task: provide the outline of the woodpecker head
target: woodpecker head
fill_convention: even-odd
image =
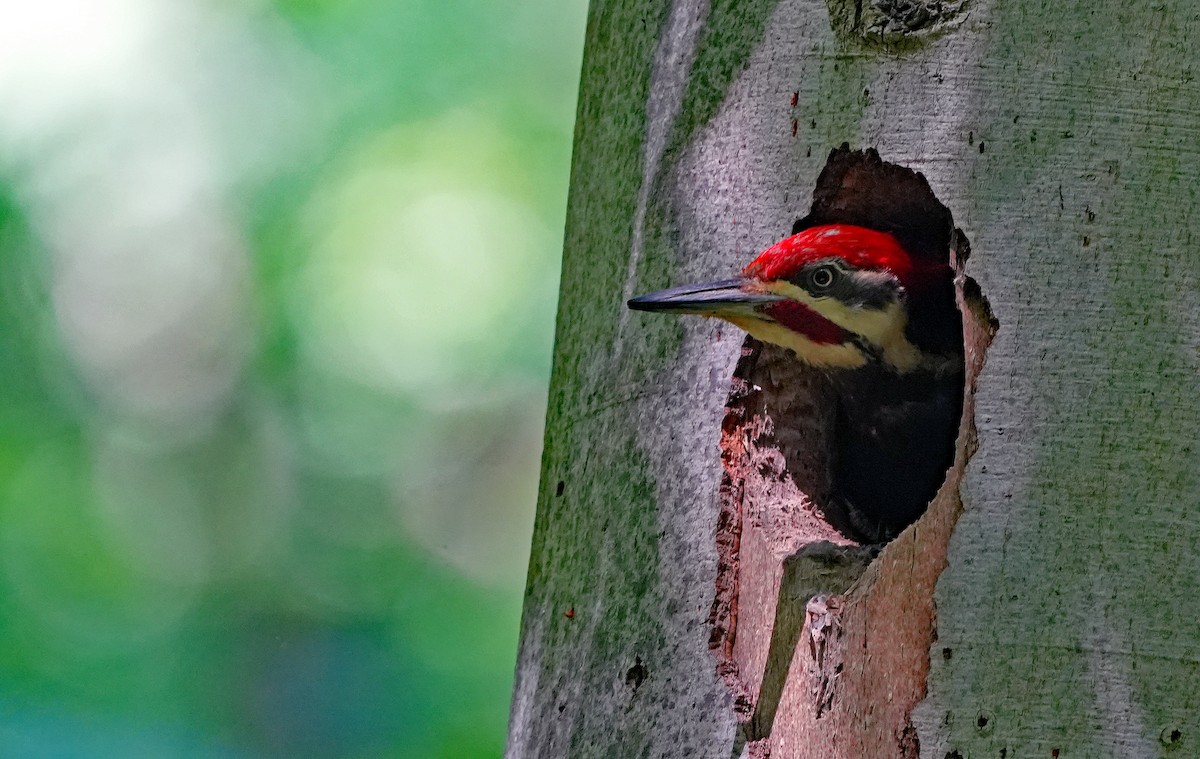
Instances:
[[[733,279],[673,288],[630,299],[628,307],[638,310],[696,314],[724,319],[761,340],[790,349],[808,364],[833,369],[856,369],[875,363],[900,373],[961,363],[961,324],[953,296],[953,272],[946,260],[932,261],[912,256],[893,235],[863,227],[835,224],[808,228],[767,248]]]

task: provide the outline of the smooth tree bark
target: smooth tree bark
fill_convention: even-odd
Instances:
[[[593,0],[586,41],[544,458],[507,749],[508,757],[1123,757],[1200,756],[1200,287],[1200,81],[1200,12],[1191,1],[1047,3],[1042,0]],[[962,263],[969,391],[955,465],[927,514],[877,555],[823,530],[812,506],[821,489],[822,377],[719,322],[630,313],[623,302],[641,291],[730,276],[807,212],[831,148],[845,142],[922,173],[961,231],[949,253]]]

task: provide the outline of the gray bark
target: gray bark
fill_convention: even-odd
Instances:
[[[726,757],[738,752],[791,756],[915,756],[932,757],[1200,757],[1200,443],[1197,191],[1200,181],[1200,14],[1190,0],[1145,4],[982,0],[973,3],[818,0],[593,0],[587,34],[545,451],[507,752],[508,757]],[[927,516],[888,547],[844,597],[833,659],[821,662],[799,645],[768,740],[752,740],[713,647],[723,497],[722,426],[744,340],[736,329],[714,322],[630,314],[623,300],[643,290],[729,276],[803,216],[827,151],[845,141],[922,172],[973,244],[968,268],[1001,324],[975,383],[976,450],[965,426],[959,464]],[[780,569],[747,610],[739,635],[759,642],[741,666],[762,669],[772,626]],[[810,692],[834,658],[843,668],[819,717]],[[809,608],[804,633],[831,629]]]

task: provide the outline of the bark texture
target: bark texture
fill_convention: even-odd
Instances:
[[[1200,757],[1200,403],[1195,390],[1200,369],[1200,222],[1196,196],[1200,180],[1200,11],[1188,0],[1141,5],[1109,0],[1080,4],[1017,0],[966,2],[802,0],[593,0],[587,37],[542,476],[507,753],[511,757],[727,757],[733,755],[841,757]],[[954,474],[927,514],[862,571],[861,556],[829,560],[830,576],[795,569],[785,510],[766,511],[771,497],[803,511],[803,500],[780,479],[749,515],[770,530],[729,542],[730,462],[742,455],[771,468],[761,436],[731,442],[728,410],[740,402],[749,419],[769,411],[745,392],[743,335],[720,323],[630,314],[623,300],[641,291],[730,275],[803,216],[827,152],[845,140],[923,173],[973,245],[966,272],[978,281],[1001,326],[982,365],[986,328],[972,334],[977,387]],[[732,546],[742,570],[758,561],[758,586],[717,586]],[[768,716],[761,707],[763,692],[778,694]],[[792,656],[781,677],[768,663]],[[973,418],[979,447],[967,460]]]

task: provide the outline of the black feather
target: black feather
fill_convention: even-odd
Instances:
[[[916,371],[900,375],[875,363],[863,369],[838,372],[831,377],[837,404],[833,457],[831,463],[833,504],[825,510],[845,524],[835,526],[866,542],[881,542],[892,538],[926,511],[953,461],[963,399],[963,374],[960,368],[948,372]]]

